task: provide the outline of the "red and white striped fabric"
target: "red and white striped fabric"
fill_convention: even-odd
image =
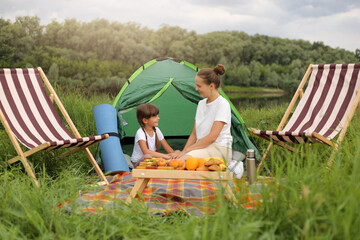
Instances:
[[[18,141],[28,148],[31,149],[46,142],[50,143],[49,149],[91,145],[106,138],[104,135],[80,138],[75,138],[68,130],[61,120],[48,95],[37,68],[29,68],[27,69],[0,69],[0,108],[4,115],[11,129]]]
[[[312,137],[312,133],[315,132],[325,137],[330,140],[334,138],[341,130],[345,122],[349,112],[354,102],[356,93],[360,86],[360,64],[330,64],[328,65],[313,65],[307,88],[290,119],[282,131],[272,131],[254,130],[253,133],[257,135],[266,135],[273,138],[273,140],[286,142],[301,143],[309,141],[312,142],[322,142],[316,138]]]

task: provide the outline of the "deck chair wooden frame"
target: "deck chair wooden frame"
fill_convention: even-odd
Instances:
[[[258,173],[262,170],[263,164],[273,145],[277,144],[291,151],[297,152],[296,149],[285,142],[301,143],[310,142],[314,142],[323,143],[329,146],[333,147],[327,166],[331,167],[335,154],[345,135],[353,116],[359,104],[360,98],[360,73],[359,75],[360,64],[334,64],[316,65],[310,64],[279,124],[276,131],[264,131],[252,129],[252,133],[257,136],[266,139],[270,142],[265,152],[257,169]],[[334,107],[330,110],[335,112],[338,123],[334,121],[333,128],[326,129],[326,134],[321,134],[317,131],[312,130],[320,129],[324,132],[322,124],[326,119],[326,114],[317,120],[313,119],[318,117],[316,116],[321,114],[322,109],[330,109],[329,106]],[[304,126],[296,125],[297,120],[296,118],[304,115],[296,115],[306,107],[308,102],[314,106],[316,111],[310,112],[311,116],[310,120]],[[307,99],[312,94],[318,94],[320,103],[316,102],[312,103]],[[311,86],[309,92],[305,92],[307,98],[303,100],[304,92],[303,88],[308,81]],[[320,105],[327,100],[332,100],[329,104]],[[301,99],[294,111],[293,110],[298,99]],[[332,141],[338,133],[337,142]],[[301,131],[293,131],[294,128],[299,129],[301,126]],[[342,99],[338,96],[341,94],[346,97]],[[338,113],[332,109],[338,109]],[[288,120],[292,112],[291,120]],[[315,93],[318,89],[319,93]]]
[[[73,148],[58,157],[64,157],[79,151],[83,151],[91,163],[104,184],[109,184],[102,171],[88,148],[90,146],[109,137],[108,134],[82,138],[70,117],[46,76],[40,67],[32,69],[0,69],[0,120],[18,155],[7,161],[10,164],[21,161],[26,171],[37,187],[39,185],[34,172],[28,160],[28,157],[43,150],[50,150],[60,148]],[[41,140],[34,138],[39,144],[32,144],[21,136],[22,128],[11,123],[11,116],[17,118],[20,122],[23,115],[29,118],[32,118],[24,115],[30,113],[33,120],[36,118],[35,124],[30,119],[28,122],[39,127],[31,129],[25,124],[23,126],[28,129],[29,135],[37,135],[31,131],[46,127],[38,124],[38,119],[43,117],[32,113],[31,108],[35,106],[40,109],[39,104],[43,109],[47,108],[51,111],[43,112],[43,115],[52,115],[61,129],[68,138],[52,138],[48,136],[53,134],[48,134],[41,130]],[[66,128],[53,104],[54,101],[73,134]],[[16,106],[28,105],[19,110],[9,104],[16,103]],[[32,93],[40,98],[44,101],[35,102]],[[23,151],[19,143],[30,149],[27,151]],[[17,114],[4,111],[11,109],[18,111]],[[8,100],[13,97],[17,99]],[[49,127],[52,127],[50,122]]]
[[[231,202],[236,203],[238,202],[234,195],[229,185],[228,186],[228,181],[231,181],[233,178],[233,172],[219,172],[201,171],[175,170],[163,170],[141,169],[132,169],[132,177],[137,179],[135,184],[131,191],[129,196],[126,201],[127,205],[128,204],[132,203],[132,199],[136,197],[137,194],[141,194],[147,185],[150,179],[193,179],[202,180],[206,179],[220,181],[223,187],[224,187],[225,193]]]

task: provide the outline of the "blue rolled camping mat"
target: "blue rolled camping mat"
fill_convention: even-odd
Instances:
[[[131,172],[126,161],[121,145],[120,140],[118,136],[117,119],[116,109],[112,105],[108,104],[102,104],[94,107],[93,111],[97,130],[98,134],[112,133],[109,138],[100,142],[101,156],[105,170],[105,174],[114,174],[118,172]]]

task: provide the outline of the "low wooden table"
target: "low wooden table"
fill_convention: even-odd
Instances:
[[[127,198],[126,203],[131,203],[133,198],[138,194],[136,193],[142,193],[148,183],[150,179],[195,179],[202,180],[207,179],[212,180],[216,180],[220,181],[225,190],[227,197],[234,203],[238,202],[237,201],[229,185],[228,186],[228,181],[231,181],[233,178],[233,173],[225,171],[221,172],[203,171],[174,170],[170,170],[136,169],[132,169],[132,177],[137,178],[135,185],[130,193],[129,197]]]

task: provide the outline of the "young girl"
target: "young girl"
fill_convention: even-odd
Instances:
[[[158,127],[159,115],[159,109],[155,105],[147,103],[139,105],[137,109],[137,119],[140,125],[140,127],[137,132],[135,136],[135,142],[133,152],[131,157],[131,161],[135,167],[138,165],[141,160],[143,160],[144,155],[147,155],[151,157],[160,157],[166,159],[171,159],[172,155],[169,153],[174,153],[174,151],[169,145],[166,141],[162,133]],[[164,154],[159,152],[160,146],[161,144],[165,150],[169,154]]]

